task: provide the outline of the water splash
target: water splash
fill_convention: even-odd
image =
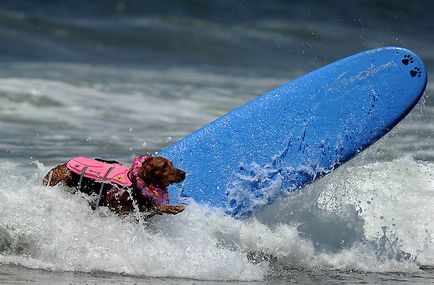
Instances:
[[[227,204],[226,213],[234,217],[241,218],[246,218],[257,212],[265,206],[274,202],[277,198],[286,196],[287,194],[295,191],[306,185],[329,172],[319,167],[317,163],[312,163],[307,166],[304,165],[296,167],[285,167],[283,163],[285,157],[292,147],[292,141],[289,141],[285,149],[280,154],[273,157],[271,162],[264,165],[260,165],[254,161],[250,164],[241,163],[237,173],[235,173],[227,188],[226,193],[228,203]],[[301,135],[300,149],[304,143],[303,140],[305,135],[303,131]]]
[[[227,189],[226,193],[228,202],[226,210],[226,214],[239,218],[243,218],[248,217],[259,210],[275,201],[279,197],[283,197],[288,193],[300,188],[304,183],[304,181],[313,181],[315,176],[316,172],[312,167],[305,166],[296,168],[278,166],[275,162],[261,166],[254,162],[249,165],[241,164],[239,168],[239,172],[235,174]]]
[[[0,264],[16,264],[32,268],[60,271],[92,272],[97,271],[146,276],[188,278],[207,280],[261,280],[284,274],[293,270],[335,269],[344,270],[361,270],[378,272],[391,271],[407,272],[417,270],[419,264],[434,265],[434,249],[432,245],[432,223],[430,219],[434,198],[432,177],[434,166],[409,159],[402,159],[397,161],[345,167],[304,189],[273,203],[268,212],[246,220],[238,220],[226,215],[220,210],[193,203],[179,216],[159,216],[137,223],[135,217],[120,218],[103,207],[93,211],[83,195],[68,193],[64,187],[47,188],[40,185],[40,178],[46,170],[41,164],[31,177],[19,175],[21,166],[2,161],[0,169]],[[389,201],[408,188],[401,200]],[[402,211],[405,205],[410,206],[407,211]]]

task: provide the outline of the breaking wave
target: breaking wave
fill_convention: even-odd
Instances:
[[[273,204],[253,218],[246,220],[237,220],[225,215],[223,211],[196,204],[189,205],[184,213],[176,216],[158,216],[146,222],[137,223],[133,217],[120,218],[103,207],[93,212],[82,194],[71,194],[60,186],[49,188],[40,185],[40,178],[47,169],[41,164],[35,163],[34,174],[29,177],[19,174],[20,165],[3,162],[0,171],[0,210],[2,217],[0,221],[0,262],[4,264],[16,264],[32,268],[66,271],[93,272],[98,271],[145,276],[189,278],[207,280],[261,280],[281,275],[293,268],[355,270],[380,272],[387,271],[415,271],[422,265],[434,265],[434,249],[431,243],[434,225],[430,217],[434,216],[434,182],[432,178],[434,165],[409,158],[402,158],[387,162],[370,163],[360,166],[345,166],[308,187]]]

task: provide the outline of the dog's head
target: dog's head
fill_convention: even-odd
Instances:
[[[170,184],[182,182],[185,178],[186,173],[182,170],[174,167],[171,161],[163,157],[150,157],[143,162],[140,173],[142,177],[146,184],[151,184],[154,186],[164,189],[166,189]]]

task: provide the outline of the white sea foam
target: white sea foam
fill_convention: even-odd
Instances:
[[[131,218],[120,218],[103,208],[92,211],[83,197],[78,194],[70,194],[61,187],[46,188],[40,185],[40,176],[47,170],[40,164],[31,178],[19,174],[19,166],[3,162],[0,171],[0,213],[0,262],[18,264],[33,268],[87,272],[100,271],[151,276],[189,278],[208,280],[261,280],[287,266],[309,268],[351,269],[371,271],[416,271],[419,263],[434,265],[434,250],[432,243],[434,188],[433,175],[434,165],[407,158],[402,158],[394,161],[343,167],[297,194],[292,195],[274,204],[256,218],[247,220],[236,220],[224,215],[222,211],[195,204],[189,205],[185,212],[176,216],[159,216],[143,224],[138,224]]]
[[[369,240],[377,238],[383,234],[382,228],[387,226],[387,232],[399,240],[400,249],[414,256],[421,264],[432,264],[434,260],[433,249],[431,245],[434,226],[432,219],[434,215],[434,165],[406,157],[389,162],[384,162],[346,168],[341,171],[331,179],[326,178],[323,184],[326,190],[322,192],[318,200],[319,205],[324,209],[331,210],[340,214],[347,205],[352,205],[358,212],[358,216],[364,221],[363,226],[364,237]]]
[[[254,265],[248,261],[245,253],[221,245],[215,233],[225,228],[225,224],[231,224],[230,219],[215,212],[193,207],[185,214],[174,217],[159,217],[146,225],[137,224],[133,219],[122,219],[102,208],[95,212],[90,209],[87,202],[79,195],[71,195],[59,187],[47,188],[40,185],[36,176],[31,178],[13,175],[10,171],[17,169],[2,169],[2,175],[0,179],[1,211],[0,229],[2,254],[0,258],[0,262],[19,264],[29,267],[58,270],[91,271],[101,271],[150,276],[166,276],[205,279],[244,280],[261,279],[266,268],[264,264]],[[222,228],[216,227],[219,223]]]

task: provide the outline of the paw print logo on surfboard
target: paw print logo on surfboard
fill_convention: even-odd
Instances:
[[[411,58],[411,56],[407,54],[407,56],[406,54],[402,60],[402,62],[405,66],[406,65],[414,63],[414,60],[412,56]]]
[[[410,75],[413,77],[421,77],[422,74],[421,69],[422,68],[415,67],[414,69],[410,71]]]
[[[422,72],[420,67],[414,67],[413,69],[409,71],[411,77],[415,78],[416,77],[420,77],[422,76]],[[402,60],[402,63],[407,66],[408,65],[410,65],[414,63],[414,59],[411,55],[407,54],[405,54]]]

